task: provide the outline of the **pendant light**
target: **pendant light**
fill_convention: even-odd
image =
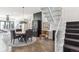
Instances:
[[[9,21],[9,15],[6,15],[6,21]]]
[[[28,23],[24,21],[24,7],[22,7],[23,11],[23,21],[20,22],[20,24],[24,24]]]

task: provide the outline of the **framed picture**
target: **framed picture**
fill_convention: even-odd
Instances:
[[[48,22],[44,22],[43,25],[43,30],[49,30],[49,26]]]

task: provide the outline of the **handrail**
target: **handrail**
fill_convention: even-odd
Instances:
[[[57,39],[58,32],[61,22],[62,19],[60,18],[59,22],[56,29],[55,38],[55,51],[59,50],[57,48],[58,43],[57,45],[58,42]]]
[[[53,17],[52,15],[53,15],[51,11],[50,7],[48,7],[49,12],[52,19],[55,25],[56,22]]]
[[[57,45],[57,36],[59,28],[61,23],[61,19],[60,19],[58,24],[56,28],[55,39],[55,51],[57,51],[57,47],[56,49]],[[51,11],[50,7],[48,7],[50,14],[54,22],[54,26],[56,23],[56,21],[55,21],[53,16],[51,15],[53,15]]]
[[[57,51],[57,44],[58,46],[57,41],[58,43],[57,38],[58,32],[61,22],[61,18],[57,26],[55,36],[55,51]]]
[[[56,28],[55,39],[55,51],[57,51],[57,47],[56,49],[57,45],[57,36],[58,32],[61,22],[61,17],[59,21],[59,22]],[[54,23],[55,26],[56,24],[56,22],[54,18],[51,10],[49,6],[48,8],[49,12],[52,19]]]

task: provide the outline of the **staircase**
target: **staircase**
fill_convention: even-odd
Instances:
[[[76,22],[67,22],[66,25],[65,36],[64,45],[63,49],[65,49],[62,51],[67,52],[79,52],[79,21],[74,21]]]
[[[61,24],[61,19],[60,18],[61,18],[61,14],[62,14],[62,8],[59,7],[43,7],[41,10],[42,10],[42,12],[46,19],[47,18],[49,24],[49,30],[51,30],[52,33],[54,29],[56,32],[55,32],[56,34],[55,34],[55,49],[57,51],[57,48],[58,48],[58,40],[59,38],[58,35],[59,35],[58,32],[60,27],[62,26],[60,25]],[[51,35],[51,36],[53,36]],[[49,33],[50,34],[50,33]],[[49,35],[50,36],[50,35]],[[62,36],[62,35],[61,36]]]
[[[42,12],[45,18],[47,18],[49,24],[49,29],[50,27],[53,27],[53,30],[56,30],[57,27],[60,20],[60,16],[61,16],[61,8],[60,7],[43,7],[41,10],[42,10]],[[49,30],[50,30],[50,29]]]

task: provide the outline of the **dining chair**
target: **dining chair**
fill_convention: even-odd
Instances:
[[[18,35],[16,35],[15,30],[11,30],[11,42],[14,44],[16,38],[17,39],[19,40],[20,36]],[[12,41],[13,41],[14,42],[12,42]]]
[[[32,42],[32,29],[29,29],[27,30],[26,31],[24,38],[26,42],[27,42],[27,41],[30,37]]]
[[[16,32],[19,32],[20,31],[21,33],[22,29],[16,29]]]

